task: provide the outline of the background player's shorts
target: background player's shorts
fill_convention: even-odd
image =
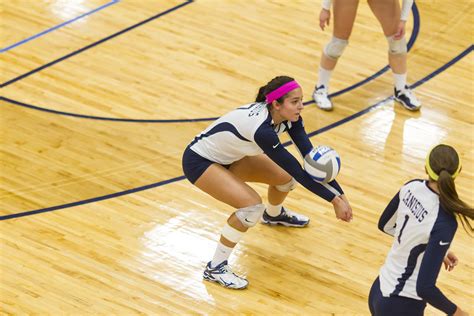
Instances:
[[[374,282],[371,288],[369,296],[369,308],[372,316],[398,316],[402,315],[419,316],[424,316],[424,310],[426,306],[426,302],[405,297],[398,296],[388,297],[384,297],[380,289],[380,282],[378,277]]]

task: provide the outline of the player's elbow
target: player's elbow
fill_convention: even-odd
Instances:
[[[384,232],[384,222],[383,224],[381,220],[379,220],[378,225],[378,229],[383,232]]]
[[[378,225],[378,229],[383,232],[385,233],[393,236],[393,234],[389,228],[390,227],[385,227],[388,225],[386,225],[387,223],[381,219],[380,221],[379,219]]]
[[[419,297],[428,302],[432,300],[430,299],[436,296],[436,287],[434,286],[430,286],[424,285],[422,286],[418,285],[417,288],[417,293]]]

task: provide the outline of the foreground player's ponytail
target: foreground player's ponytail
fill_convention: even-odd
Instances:
[[[468,219],[474,219],[474,209],[468,205],[459,198],[455,186],[454,180],[461,170],[461,162],[458,154],[454,148],[448,145],[441,144],[434,147],[427,156],[426,161],[426,169],[431,181],[435,181],[438,183],[438,187],[440,194],[440,203],[448,212],[455,216],[458,216],[465,230],[469,233],[473,233],[473,228]]]

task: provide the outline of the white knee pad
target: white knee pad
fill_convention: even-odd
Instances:
[[[227,239],[229,241],[234,243],[238,243],[242,237],[244,233],[234,228],[227,223],[226,224],[221,233],[223,237]]]
[[[401,39],[397,40],[394,39],[393,36],[388,36],[387,39],[389,47],[389,53],[394,55],[407,53],[407,45],[406,40],[404,35]]]
[[[324,54],[329,57],[334,59],[338,59],[342,54],[345,48],[348,44],[348,40],[345,40],[337,38],[333,36],[328,44],[325,46],[324,50]]]
[[[281,185],[276,185],[275,187],[278,191],[283,192],[289,192],[294,189],[297,185],[297,181],[293,178],[291,178],[291,179],[288,183]]]
[[[258,205],[254,205],[239,209],[235,212],[235,214],[242,224],[247,227],[251,227],[255,226],[257,222],[258,222],[266,208],[264,204],[256,204]]]

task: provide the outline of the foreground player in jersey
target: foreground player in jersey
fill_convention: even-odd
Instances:
[[[413,4],[413,0],[403,0],[401,10],[399,0],[367,0],[370,8],[378,20],[382,28],[387,40],[389,49],[388,54],[389,64],[394,76],[394,98],[409,110],[416,111],[420,109],[421,104],[407,85],[407,46],[405,38],[405,25],[411,8]],[[328,44],[324,47],[320,63],[318,80],[313,93],[313,98],[317,106],[322,109],[328,111],[333,109],[333,105],[328,96],[329,84],[330,78],[339,58],[348,44],[356,16],[359,0],[322,0],[322,8],[319,18],[320,26],[322,30],[329,24],[331,15],[330,8],[333,1],[333,12],[334,22],[333,35]]]
[[[447,270],[451,271],[458,262],[457,257],[451,252],[447,252],[455,234],[457,227],[456,215],[468,232],[474,231],[468,219],[474,219],[474,210],[459,199],[455,187],[454,180],[461,170],[461,163],[457,152],[450,146],[441,144],[433,148],[427,156],[425,168],[429,176],[429,180],[413,180],[404,185],[391,201],[381,216],[378,226],[380,230],[395,237],[393,244],[379,275],[372,286],[369,297],[369,307],[372,315],[377,316],[405,315],[410,316],[423,315],[427,303],[449,315],[468,315],[447,298],[436,286],[436,281],[443,261]]]
[[[183,155],[183,170],[189,181],[208,194],[236,209],[228,219],[222,231],[213,259],[208,263],[203,276],[205,280],[216,282],[228,288],[242,289],[247,287],[249,281],[232,273],[227,261],[233,249],[246,231],[260,220],[265,224],[304,227],[310,222],[306,216],[291,211],[281,205],[289,192],[299,183],[309,190],[332,204],[338,219],[348,221],[352,220],[352,210],[339,185],[335,180],[327,184],[317,183],[303,170],[298,160],[289,153],[280,142],[278,135],[287,131],[303,158],[313,147],[304,129],[302,118],[300,114],[303,109],[302,98],[302,89],[294,79],[286,76],[280,76],[273,79],[266,85],[260,88],[255,102],[236,109],[222,116],[196,137],[188,146]],[[258,193],[245,182],[256,182],[268,184],[268,206],[264,205]]]

